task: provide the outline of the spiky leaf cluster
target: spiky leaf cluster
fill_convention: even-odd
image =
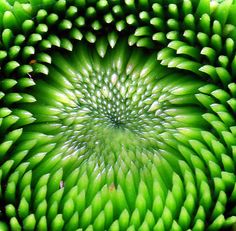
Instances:
[[[14,1],[2,0],[0,7],[0,140],[0,164],[1,230],[22,230],[172,230],[212,230],[229,229],[236,221],[236,124],[235,120],[236,98],[235,17],[236,3],[232,0],[220,2],[207,0],[191,1],[104,0],[30,0]]]

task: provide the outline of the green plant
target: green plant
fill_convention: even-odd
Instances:
[[[98,0],[38,0],[0,1],[0,29],[1,33],[0,54],[0,156],[1,202],[0,229],[5,230],[142,230],[229,230],[236,221],[236,182],[235,178],[236,148],[235,114],[236,110],[236,86],[235,79],[236,69],[235,46],[236,34],[234,14],[236,6],[233,0],[219,2],[207,0],[194,1],[160,0],[156,1],[140,0]]]

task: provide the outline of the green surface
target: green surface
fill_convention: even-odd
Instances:
[[[0,230],[130,230],[164,230],[168,231],[187,230],[229,230],[236,221],[236,86],[235,79],[236,69],[235,46],[236,34],[234,13],[236,8],[234,1],[192,1],[188,0],[180,1],[114,0],[108,1],[62,0],[56,1],[42,0],[26,1],[0,1],[0,161],[0,195],[1,201]]]

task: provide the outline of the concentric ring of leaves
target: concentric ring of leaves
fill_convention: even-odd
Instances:
[[[88,230],[101,230],[105,229],[118,230],[188,230],[218,230],[223,227],[228,227],[234,223],[236,210],[235,164],[236,160],[235,137],[235,101],[236,89],[234,81],[236,67],[235,60],[235,28],[234,11],[236,7],[232,0],[219,3],[215,1],[163,1],[152,3],[145,1],[75,1],[28,1],[15,2],[13,6],[3,1],[0,10],[2,17],[0,26],[2,33],[2,41],[0,48],[1,75],[0,90],[1,142],[0,146],[1,164],[1,195],[4,207],[2,211],[4,215],[3,219],[8,219],[12,230],[19,230],[21,226],[26,230],[47,230],[75,230],[79,227]],[[205,85],[200,88],[196,97],[207,112],[202,116],[212,128],[208,130],[189,129],[181,130],[175,137],[181,145],[175,146],[171,137],[165,137],[166,142],[181,153],[184,160],[178,161],[178,167],[181,173],[164,177],[172,181],[172,190],[166,190],[162,175],[159,171],[152,172],[154,179],[158,179],[153,190],[158,197],[153,200],[153,206],[147,201],[151,198],[145,198],[149,189],[148,183],[141,182],[137,186],[134,177],[137,173],[130,174],[125,167],[120,177],[125,179],[124,184],[132,186],[128,189],[136,189],[135,208],[131,211],[126,209],[117,214],[108,195],[103,198],[99,192],[92,203],[85,207],[85,190],[78,194],[76,184],[94,185],[88,178],[94,170],[92,164],[86,169],[87,173],[82,176],[74,170],[69,182],[71,190],[64,192],[64,187],[58,188],[64,173],[61,169],[53,173],[40,176],[38,182],[32,182],[32,169],[39,163],[44,155],[36,155],[26,162],[21,162],[29,151],[35,148],[39,154],[51,148],[43,145],[50,137],[40,139],[33,137],[22,142],[19,149],[12,153],[14,145],[24,132],[22,128],[34,122],[34,116],[25,110],[22,105],[34,103],[35,98],[27,92],[37,81],[41,74],[48,75],[52,50],[61,48],[72,51],[75,43],[84,39],[91,43],[95,43],[98,52],[101,56],[107,46],[115,43],[120,35],[129,36],[127,44],[151,49],[157,53],[157,58],[163,66],[192,73],[205,81]],[[118,200],[122,206],[128,198],[121,188],[114,188],[110,186],[102,188],[104,196],[111,192],[115,191],[113,200]],[[172,172],[170,160],[159,163],[164,172]],[[95,176],[102,171],[98,168],[90,178],[103,185]],[[101,35],[107,35],[107,43],[97,41]],[[69,198],[76,198],[79,204],[79,210]],[[150,179],[150,171],[145,171],[146,179]],[[87,191],[93,194],[98,189],[94,188]],[[54,187],[47,187],[51,182],[56,182]],[[21,201],[15,201],[19,194]]]

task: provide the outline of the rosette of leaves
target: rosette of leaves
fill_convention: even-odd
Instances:
[[[236,58],[235,54],[236,24],[234,15],[236,4],[233,0],[217,1],[204,0],[196,1],[158,0],[154,1],[142,0],[31,0],[13,1],[2,0],[0,6],[0,159],[0,195],[1,199],[0,230],[146,230],[170,231],[193,230],[230,230],[236,221],[236,118]]]

